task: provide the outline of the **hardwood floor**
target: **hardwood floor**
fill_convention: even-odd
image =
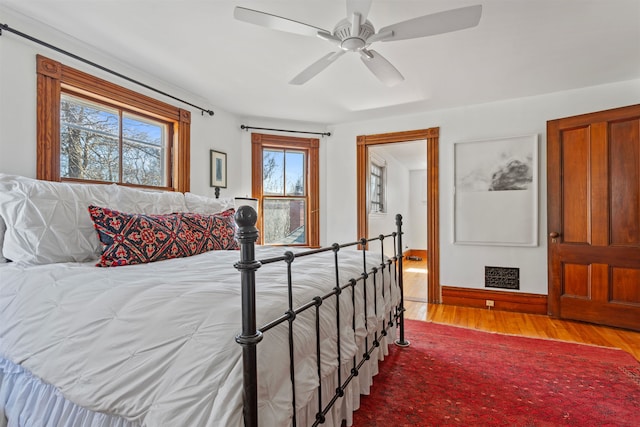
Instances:
[[[426,261],[404,261],[404,267],[405,273],[403,277],[405,300],[405,318],[410,319],[430,321],[492,332],[510,334],[529,337],[553,339],[617,348],[627,351],[640,361],[640,332],[619,329],[578,322],[554,319],[545,315],[536,315],[459,306],[427,304]]]

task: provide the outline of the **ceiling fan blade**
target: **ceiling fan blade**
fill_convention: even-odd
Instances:
[[[363,24],[366,20],[372,4],[372,0],[347,0],[347,18],[351,19],[355,13],[360,15],[360,24]]]
[[[338,51],[329,53],[312,64],[292,79],[289,83],[295,85],[302,85],[325,69],[336,60],[346,52],[343,49]]]
[[[383,41],[392,41],[424,37],[444,33],[465,29],[478,25],[482,11],[482,5],[475,5],[446,11],[423,16],[398,23],[380,29],[379,33],[393,32],[393,35],[380,39]]]
[[[242,7],[236,6],[234,10],[234,17],[239,20],[272,29],[303,35],[315,37],[318,35],[318,32],[331,33],[326,30],[307,24],[268,13]]]
[[[361,60],[378,79],[385,85],[391,87],[405,80],[402,75],[393,65],[380,54],[373,50],[362,50]]]

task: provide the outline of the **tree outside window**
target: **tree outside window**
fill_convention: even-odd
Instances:
[[[165,123],[127,112],[123,110],[76,97],[68,94],[62,94],[60,105],[60,176],[66,178],[111,182],[150,186],[163,187],[167,186],[166,166],[168,133],[169,125]]]
[[[306,225],[307,212],[306,199],[306,156],[304,152],[281,149],[263,149],[263,231],[265,244],[307,244]]]

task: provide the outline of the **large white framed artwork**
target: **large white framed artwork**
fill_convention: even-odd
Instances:
[[[533,135],[467,142],[454,143],[454,244],[518,246],[538,246],[538,135]]]

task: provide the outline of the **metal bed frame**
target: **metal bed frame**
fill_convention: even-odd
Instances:
[[[367,279],[373,273],[373,286],[376,290],[376,274],[379,270],[383,276],[382,284],[382,295],[384,295],[384,274],[386,269],[389,275],[389,293],[392,277],[400,290],[400,303],[386,314],[382,329],[374,331],[374,340],[369,343],[369,334],[365,338],[366,351],[359,361],[354,355],[349,377],[343,379],[341,373],[342,362],[340,355],[340,328],[337,327],[336,334],[339,366],[337,370],[338,386],[333,397],[326,403],[322,403],[321,380],[318,391],[318,409],[313,427],[324,423],[326,415],[337,400],[344,395],[345,389],[354,377],[358,375],[359,369],[369,360],[374,349],[380,345],[380,339],[388,334],[388,329],[399,326],[399,337],[394,344],[403,347],[410,345],[404,335],[404,316],[402,262],[402,215],[396,215],[396,231],[391,234],[344,244],[333,244],[332,246],[295,253],[288,251],[281,257],[259,260],[255,260],[255,244],[258,238],[258,231],[256,227],[257,213],[251,206],[241,206],[236,213],[235,217],[238,228],[237,235],[240,246],[240,261],[234,265],[241,273],[242,322],[242,333],[236,337],[236,342],[243,347],[243,404],[244,426],[249,427],[258,427],[257,344],[263,339],[263,333],[284,322],[289,323],[289,335],[290,377],[292,385],[293,426],[296,426],[295,376],[293,362],[293,323],[297,314],[315,308],[316,312],[316,353],[318,373],[320,378],[320,362],[319,309],[324,300],[335,296],[338,301],[343,291],[351,288],[352,301],[355,285],[362,283],[365,303],[367,299]],[[336,278],[335,287],[323,296],[317,296],[300,307],[293,307],[291,269],[294,259],[329,251],[334,251]],[[256,323],[255,273],[263,264],[286,262],[288,281],[288,310],[281,316],[258,329]],[[338,277],[338,251],[342,248],[359,245],[363,255],[363,272],[360,277],[351,279],[346,283],[340,283]],[[379,266],[367,271],[367,259],[366,244],[373,241],[380,241],[381,249],[381,262]],[[384,259],[384,238],[393,238],[394,248],[398,251],[392,259]],[[340,304],[336,302],[336,323],[340,324]],[[374,291],[374,309],[377,315],[378,302]],[[365,320],[367,317],[367,305],[364,304]]]

